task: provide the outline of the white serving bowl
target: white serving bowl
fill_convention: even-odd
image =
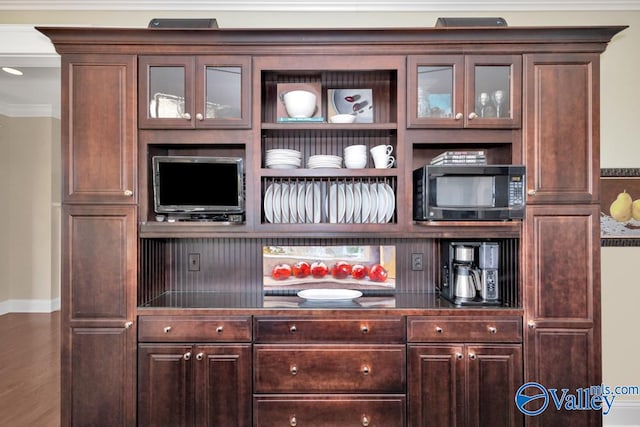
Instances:
[[[282,98],[288,115],[293,118],[308,118],[312,117],[316,110],[316,95],[310,91],[300,90],[292,90],[294,91],[287,92],[282,95]]]
[[[341,123],[352,123],[355,121],[356,117],[355,115],[349,114],[338,114],[330,117],[329,122],[338,124]]]

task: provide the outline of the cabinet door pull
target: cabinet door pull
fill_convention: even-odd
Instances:
[[[435,328],[435,332],[438,334],[442,334],[443,332],[443,328],[442,328],[438,326],[438,327]]]
[[[187,361],[191,359],[191,352],[188,352],[183,355],[183,359]]]
[[[296,365],[292,365],[290,368],[290,372],[293,376],[297,375],[298,371],[298,369]]]
[[[529,189],[528,191],[527,189],[527,194],[531,196],[535,196],[536,194],[536,190],[534,189]]]
[[[297,332],[297,329],[295,325],[292,325],[289,329],[290,333],[292,333],[292,334]]]
[[[369,374],[371,370],[369,366],[366,365],[362,367],[361,371],[364,376],[370,375]]]
[[[360,329],[361,329],[362,334],[368,334],[369,332],[369,327],[366,325],[362,325]]]
[[[471,112],[468,117],[470,121],[471,120],[478,118],[478,117],[477,113],[473,112]]]
[[[457,120],[458,121],[463,119],[464,115],[462,113],[458,112],[455,116],[455,120]]]
[[[475,353],[469,353],[469,359],[472,360],[476,360],[477,357]]]
[[[133,191],[128,189],[126,190],[124,190],[124,196],[129,197],[133,195]]]
[[[131,321],[127,321],[124,326],[126,328],[124,329],[129,329],[133,326],[133,322]]]
[[[223,326],[219,326],[216,328],[216,332],[219,334],[222,333],[224,329]]]
[[[196,357],[197,360],[200,361],[204,359],[204,353],[201,352],[197,354]]]
[[[182,116],[184,120],[190,121],[191,119],[191,114],[189,113],[184,113]]]
[[[529,320],[527,324],[529,329],[534,329],[536,328],[536,324],[534,320]]]
[[[463,354],[461,353],[456,353],[455,355],[456,359],[461,360],[463,359]]]
[[[199,121],[203,121],[204,119],[204,117],[202,113],[197,113],[196,115],[196,119]]]
[[[491,334],[496,334],[497,332],[497,328],[493,326],[489,326],[488,328],[488,332]]]
[[[297,426],[297,420],[295,415],[290,417],[290,426],[293,427]]]
[[[368,417],[365,415],[363,415],[361,419],[362,425],[362,426],[366,427],[369,426],[370,422]]]
[[[172,329],[172,327],[170,326],[165,326],[163,330],[165,334],[169,333]]]

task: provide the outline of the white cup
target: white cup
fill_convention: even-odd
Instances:
[[[390,145],[379,145],[374,147],[370,150],[374,163],[375,168],[381,169],[394,167],[393,166],[395,162],[395,158],[390,155],[394,148]]]

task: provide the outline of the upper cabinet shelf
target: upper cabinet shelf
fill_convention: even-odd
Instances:
[[[418,55],[408,57],[408,83],[407,114],[408,127],[417,128],[519,128],[521,124],[522,74],[522,59],[520,55]]]
[[[251,124],[250,94],[251,74],[251,58],[246,56],[139,56],[139,128],[173,129],[196,128],[249,128]]]

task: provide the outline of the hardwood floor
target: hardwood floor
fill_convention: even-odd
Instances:
[[[55,312],[50,314],[37,313],[11,313],[0,316],[0,426],[25,427],[58,427],[60,423],[60,312]]]

